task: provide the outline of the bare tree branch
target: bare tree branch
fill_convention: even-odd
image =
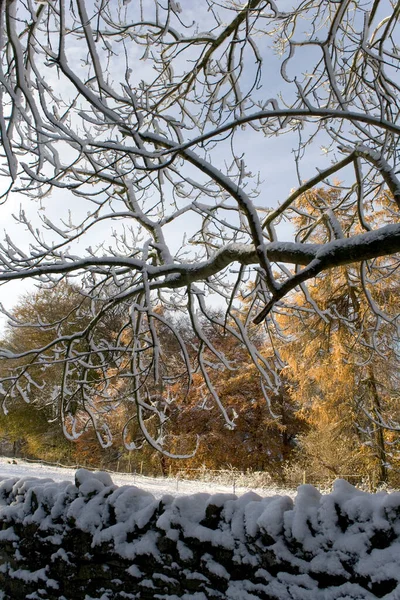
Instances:
[[[358,337],[378,350],[382,323],[398,336],[399,320],[388,304],[400,263],[400,169],[399,165],[400,101],[398,36],[400,15],[398,5],[369,1],[362,3],[296,0],[293,8],[284,12],[271,0],[223,3],[212,0],[196,4],[196,24],[189,9],[172,2],[119,3],[108,0],[26,3],[12,0],[0,4],[0,196],[11,221],[0,247],[0,281],[6,290],[13,280],[31,280],[49,295],[72,287],[75,308],[68,307],[68,315],[48,323],[38,309],[31,321],[18,316],[18,307],[7,312],[12,331],[29,329],[48,337],[27,349],[10,348],[11,335],[5,334],[0,375],[4,404],[43,388],[44,372],[58,364],[60,380],[47,397],[58,405],[66,434],[72,438],[92,422],[104,446],[110,443],[107,419],[122,397],[132,408],[147,440],[168,453],[163,437],[171,398],[178,386],[189,391],[197,375],[231,426],[234,421],[221,404],[216,383],[219,370],[235,368],[215,339],[228,335],[251,357],[260,376],[260,394],[276,393],[283,362],[272,351],[263,356],[266,339],[254,325],[264,322],[270,344],[284,337],[279,320],[282,315],[313,311],[323,320],[343,319],[349,328],[351,320],[320,306],[309,280],[321,281],[331,269],[347,267],[349,281],[364,294],[375,332]],[[373,287],[386,288],[377,300]],[[292,167],[292,183],[284,179]],[[14,198],[22,205],[16,214]]]

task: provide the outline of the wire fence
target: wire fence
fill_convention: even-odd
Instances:
[[[330,477],[322,477],[318,474],[305,471],[280,482],[274,481],[269,473],[262,471],[251,471],[243,472],[235,468],[215,469],[209,469],[205,466],[197,468],[185,468],[175,472],[170,471],[167,475],[154,477],[143,473],[143,462],[140,462],[129,471],[119,469],[119,463],[115,471],[103,467],[77,463],[77,462],[66,464],[60,461],[51,461],[21,457],[14,458],[3,456],[3,458],[11,463],[21,461],[39,466],[73,469],[83,468],[92,471],[100,470],[110,474],[131,476],[133,485],[138,477],[150,480],[176,480],[175,489],[179,492],[180,482],[200,480],[206,482],[232,487],[233,494],[238,488],[261,489],[269,489],[278,487],[284,489],[294,489],[302,484],[311,484],[323,491],[330,491],[335,480],[344,479],[353,485],[369,491],[376,491],[372,478],[359,473],[341,474]]]

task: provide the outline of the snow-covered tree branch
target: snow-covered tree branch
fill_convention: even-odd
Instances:
[[[44,329],[52,334],[43,344],[20,353],[4,345],[1,377],[4,406],[16,395],[28,400],[33,389],[42,389],[42,373],[55,363],[62,365],[62,376],[51,397],[58,403],[67,436],[74,438],[92,421],[103,444],[111,442],[105,416],[123,400],[131,402],[146,439],[165,451],[164,429],[174,384],[190,389],[193,372],[201,372],[208,394],[220,405],[212,374],[214,370],[236,368],[214,344],[209,329],[223,331],[242,343],[256,363],[265,397],[279,389],[280,357],[260,349],[259,326],[271,337],[285,337],[279,326],[279,315],[298,310],[314,310],[324,318],[342,319],[315,303],[306,283],[337,267],[348,265],[355,285],[364,290],[372,316],[375,340],[382,322],[398,330],[398,318],[386,306],[399,265],[400,240],[399,95],[399,6],[390,0],[359,3],[296,0],[292,9],[288,3],[259,0],[197,3],[195,10],[172,0],[137,2],[62,0],[38,2],[11,0],[0,6],[0,69],[1,201],[14,215],[14,224],[0,245],[0,282],[6,287],[14,280],[28,279],[45,288],[73,285],[77,305],[67,316],[53,322],[24,322],[11,313],[11,326]],[[187,317],[191,336],[179,327],[179,315]],[[303,293],[304,306],[293,301],[295,290]],[[379,299],[370,291],[388,282]],[[284,180],[293,160],[292,182]],[[171,346],[179,360],[168,360]],[[234,421],[219,405],[229,425]]]

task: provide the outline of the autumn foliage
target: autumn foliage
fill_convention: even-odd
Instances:
[[[389,257],[376,262],[373,280],[363,265],[334,268],[291,295],[291,310],[277,311],[275,335],[255,327],[250,332],[254,346],[268,359],[278,355],[280,362],[279,378],[275,377],[275,393],[265,393],[258,368],[241,342],[226,334],[217,317],[214,324],[203,323],[210,347],[198,355],[200,341],[186,317],[160,311],[157,334],[160,339],[159,364],[163,371],[162,386],[152,372],[152,353],[144,346],[142,350],[144,370],[139,380],[149,408],[142,413],[143,424],[153,439],[160,439],[167,452],[164,456],[149,446],[138,422],[132,380],[118,377],[111,363],[108,369],[107,396],[100,385],[93,401],[103,418],[103,426],[117,442],[103,449],[98,442],[98,432],[77,400],[74,417],[82,429],[75,442],[67,442],[63,437],[57,395],[60,368],[56,360],[36,367],[42,384],[33,388],[28,406],[20,397],[4,406],[9,416],[0,416],[0,430],[3,440],[25,455],[99,467],[159,474],[183,472],[189,477],[200,469],[214,470],[224,468],[266,472],[273,480],[299,483],[302,478],[316,483],[344,476],[355,482],[368,480],[372,485],[400,482],[398,432],[400,427],[398,338],[390,319],[399,313],[399,285]],[[60,333],[72,333],[70,322],[76,299],[75,287],[65,284],[62,288],[41,290],[22,299],[12,312],[3,343],[15,352],[42,346]],[[322,243],[335,234],[323,216],[327,198],[330,204],[337,204],[337,228],[346,236],[353,226],[347,215],[345,202],[336,189],[308,192],[298,199],[296,223],[298,239],[306,230],[310,242]],[[168,325],[170,320],[191,351],[187,358],[195,367],[191,387],[181,375],[183,359],[177,337]],[[123,305],[102,334],[112,340],[124,317]],[[219,353],[225,357],[224,365],[213,369],[213,357]],[[90,317],[84,302],[78,316],[82,324]],[[119,338],[120,347],[130,344],[128,329]],[[31,321],[32,327],[18,327],[21,321]],[[316,219],[310,236],[310,214]],[[226,425],[227,420],[235,424],[230,429]],[[376,215],[365,215],[372,222]],[[221,407],[229,418],[224,420]],[[177,461],[172,456],[187,457]],[[46,326],[34,327],[39,321]]]

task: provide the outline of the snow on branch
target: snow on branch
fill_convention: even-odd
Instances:
[[[34,282],[37,291],[3,311],[9,320],[3,343],[0,377],[4,411],[21,399],[53,403],[70,439],[95,426],[101,443],[108,447],[112,434],[109,415],[118,414],[128,447],[139,447],[144,439],[171,455],[169,417],[196,391],[201,390],[201,406],[213,399],[230,427],[235,419],[224,407],[217,389],[221,373],[238,370],[247,356],[260,377],[260,394],[269,401],[280,391],[283,363],[278,347],[287,338],[281,320],[311,311],[325,322],[342,322],[377,351],[399,331],[398,310],[391,305],[399,266],[400,237],[399,208],[400,60],[395,43],[399,33],[399,12],[388,3],[379,7],[371,0],[361,4],[298,1],[285,12],[271,0],[249,0],[246,4],[209,1],[196,7],[196,23],[190,10],[173,2],[123,3],[73,0],[67,8],[63,0],[24,4],[13,0],[0,6],[0,195],[7,231],[0,245],[0,290],[9,290],[16,279]],[[313,286],[343,268],[351,284],[348,314],[322,306]]]

